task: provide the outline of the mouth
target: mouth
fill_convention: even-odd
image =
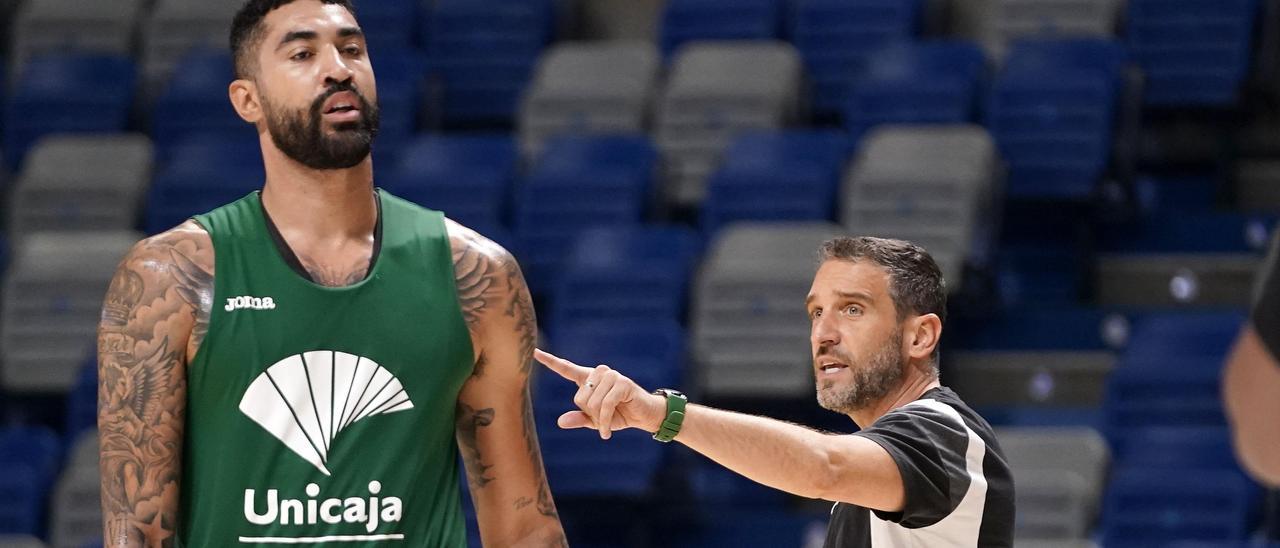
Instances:
[[[359,101],[357,96],[353,93],[348,91],[343,91],[335,94],[328,98],[323,105],[321,111],[324,117],[336,122],[349,121],[358,119],[360,115]]]
[[[848,365],[838,362],[826,360],[818,363],[818,371],[823,376],[827,376],[836,375],[843,371],[848,369]]]

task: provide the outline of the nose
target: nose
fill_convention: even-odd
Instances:
[[[816,356],[821,348],[834,346],[839,344],[840,340],[840,334],[835,324],[836,317],[823,315],[818,317],[813,323],[811,329],[811,341],[812,349]]]
[[[324,78],[326,86],[336,83],[343,83],[350,82],[354,76],[354,70],[347,64],[337,47],[329,47],[325,57],[325,62],[322,68],[322,75]]]

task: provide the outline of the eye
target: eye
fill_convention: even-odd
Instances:
[[[342,50],[347,54],[353,56],[357,56],[361,55],[363,51],[361,47],[357,45],[349,45]]]
[[[816,319],[820,317],[822,313],[822,309],[815,309],[811,311],[808,314],[811,321]]]
[[[861,315],[862,309],[857,305],[849,305],[844,309],[844,313],[851,315]]]
[[[310,58],[313,54],[308,50],[304,50],[296,53],[290,57],[291,60],[298,61],[302,61]]]

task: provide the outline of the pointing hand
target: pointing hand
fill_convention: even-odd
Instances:
[[[579,388],[573,399],[579,410],[568,412],[560,416],[557,423],[563,429],[584,428],[599,429],[602,439],[610,439],[611,432],[628,428],[639,428],[653,433],[658,430],[665,415],[666,403],[663,397],[649,393],[627,377],[605,365],[600,365],[594,368],[583,367],[539,349],[533,355],[541,363],[564,378],[577,384]]]

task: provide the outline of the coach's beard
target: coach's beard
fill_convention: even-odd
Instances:
[[[361,93],[349,84],[339,84],[332,87],[314,100],[310,108],[291,111],[281,108],[276,108],[264,99],[264,104],[267,108],[267,128],[275,145],[288,157],[311,169],[320,170],[347,169],[359,164],[369,155],[380,124],[380,115],[378,106],[367,101]],[[333,135],[325,135],[322,110],[325,100],[341,91],[352,91],[359,101],[360,120],[353,122],[347,122],[333,125]]]
[[[853,379],[842,386],[832,380],[818,379],[817,398],[819,405],[825,409],[843,414],[847,414],[864,409],[884,398],[901,383],[904,373],[905,362],[901,353],[902,334],[900,330],[891,337],[889,341],[862,363],[856,364],[848,360],[846,355],[837,354],[840,359],[849,366]],[[831,349],[834,354],[839,350]]]

